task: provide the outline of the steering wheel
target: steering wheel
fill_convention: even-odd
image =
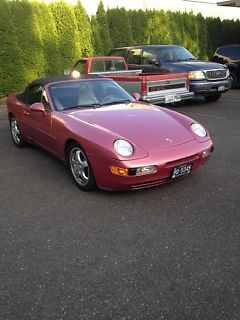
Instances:
[[[109,95],[105,97],[104,97],[102,101],[101,100],[101,104],[103,104],[113,102],[116,100],[120,100],[118,99],[120,98],[114,95]]]

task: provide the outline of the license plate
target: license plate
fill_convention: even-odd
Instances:
[[[220,92],[225,90],[225,86],[223,85],[218,87],[218,91],[220,91]]]
[[[176,95],[172,94],[173,95],[166,95],[165,98],[165,103],[169,103],[182,101],[181,100],[181,99],[180,95]]]
[[[192,164],[190,163],[186,164],[183,164],[185,165],[178,166],[173,169],[172,178],[172,179],[186,175],[190,174],[192,169]]]

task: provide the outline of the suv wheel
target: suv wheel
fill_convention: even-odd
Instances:
[[[218,100],[221,96],[221,93],[215,93],[207,96],[205,96],[205,100],[208,102],[214,102]]]
[[[236,72],[235,72],[231,70],[230,71],[230,75],[232,79],[232,83],[231,88],[233,89],[237,88],[238,80]]]

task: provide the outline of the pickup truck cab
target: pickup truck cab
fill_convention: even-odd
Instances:
[[[160,72],[163,73],[173,73],[184,72],[188,74],[188,78],[190,82],[190,91],[197,95],[203,95],[207,101],[215,101],[219,99],[222,93],[228,91],[231,87],[231,78],[229,75],[229,71],[227,67],[217,63],[200,61],[189,52],[188,50],[181,46],[175,45],[143,45],[141,46],[136,46],[117,48],[112,49],[108,54],[112,56],[121,56],[125,58],[129,69],[137,69],[141,68],[143,73],[147,72],[156,73]]]
[[[147,102],[158,104],[159,103],[171,103],[192,98],[194,94],[189,91],[189,82],[186,73],[166,73],[162,74],[159,72],[158,74],[144,73],[143,75],[141,68],[137,70],[129,70],[125,60],[123,57],[113,56],[98,56],[94,57],[82,58],[76,61],[70,69],[63,72],[66,74],[70,74],[74,75],[74,72],[77,71],[81,74],[91,74],[103,76],[111,78],[127,91],[129,94],[140,93],[140,100]]]

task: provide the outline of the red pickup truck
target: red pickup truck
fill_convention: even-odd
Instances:
[[[94,74],[109,77],[115,81],[128,92],[131,94],[138,92],[140,95],[140,100],[152,103],[169,103],[178,102],[182,100],[188,99],[193,97],[193,93],[189,91],[189,83],[186,73],[148,74],[144,73],[144,75],[141,70],[128,70],[124,57],[100,56],[84,58],[82,58],[76,61],[70,69],[64,71],[64,74],[70,74],[73,76],[77,74]]]

